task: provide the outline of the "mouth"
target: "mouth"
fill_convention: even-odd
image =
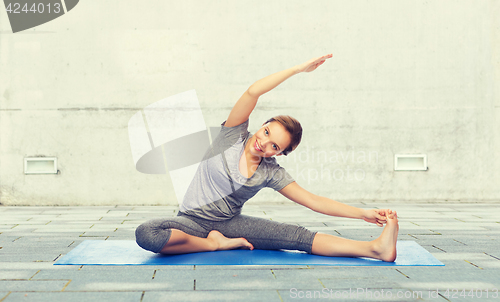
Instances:
[[[258,146],[257,139],[254,144],[254,149],[255,149],[260,152],[262,152],[262,150],[259,145]]]

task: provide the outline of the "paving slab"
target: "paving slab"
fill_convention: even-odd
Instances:
[[[193,290],[191,291],[178,291],[160,292],[150,291],[146,292],[142,300],[144,302],[169,301],[203,301],[201,302],[210,301],[216,302],[223,301],[250,301],[261,302],[263,301],[278,302],[282,301],[277,290],[258,290],[250,291],[240,290],[236,291],[212,290]]]
[[[1,302],[13,302],[24,301],[35,302],[68,301],[89,301],[110,302],[114,302],[118,301],[123,302],[139,302],[143,294],[142,290],[138,292],[18,292],[12,293],[4,300]]]
[[[1,258],[3,263],[4,262],[53,262],[62,255],[56,250],[48,254],[39,252],[30,254],[24,253],[2,253]]]
[[[367,279],[386,278],[397,279],[403,276],[393,268],[383,267],[343,267],[321,266],[314,266],[310,269],[297,271],[293,269],[279,270],[273,270],[273,275],[279,280],[307,279],[314,278],[324,280],[333,279],[331,280],[344,279],[360,279],[358,278]]]
[[[0,280],[0,287],[4,291],[49,291],[61,291],[69,282],[69,280]]]
[[[37,274],[33,276],[31,280],[63,279],[68,279],[93,282],[98,281],[117,281],[126,282],[141,281],[145,282],[151,280],[154,273],[154,269],[149,267],[139,266],[75,266],[80,268],[73,270],[61,270],[43,269],[39,270]]]
[[[120,292],[127,291],[161,291],[184,290],[193,290],[193,281],[189,280],[174,280],[166,282],[155,282],[154,280],[142,281],[138,281],[136,280],[128,282],[123,282],[108,280],[110,281],[100,281],[100,282],[88,280],[78,280],[72,280],[72,282],[66,287],[65,292],[77,291],[75,292],[87,291]]]
[[[500,284],[500,276],[497,269],[481,269],[471,266],[470,268],[464,269],[458,269],[450,267],[441,270],[436,267],[436,269],[419,267],[406,267],[398,269],[407,279],[401,279],[402,282],[412,281],[425,282],[430,282],[437,281],[435,282],[446,281],[451,282],[455,281],[460,282],[466,282],[468,281],[473,282],[478,281],[496,284],[498,288]]]
[[[2,269],[1,271],[0,269],[0,280],[27,280],[32,278],[32,277],[39,271],[35,269],[25,270],[18,269],[16,270],[6,270]]]

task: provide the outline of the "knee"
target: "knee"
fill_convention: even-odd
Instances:
[[[150,250],[146,247],[148,246],[151,239],[151,236],[154,231],[148,224],[149,223],[143,223],[136,228],[135,233],[136,241],[138,245],[144,249]]]
[[[150,220],[140,225],[136,228],[135,235],[137,244],[142,248],[146,250],[158,253],[168,241],[171,233],[170,229],[165,229],[161,227],[160,221],[156,220]]]
[[[143,223],[136,228],[135,233],[136,241],[142,248],[141,242],[143,242],[149,235],[151,231],[151,228],[145,223]]]

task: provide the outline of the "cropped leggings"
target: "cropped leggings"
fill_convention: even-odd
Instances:
[[[206,238],[211,230],[217,230],[225,236],[229,238],[235,238],[244,237],[248,241],[257,249],[261,249],[274,250],[278,249],[299,250],[311,253],[312,245],[316,232],[310,231],[303,227],[244,215],[238,215],[228,220],[222,221],[211,221],[204,219],[187,215],[179,212],[177,217],[156,219],[150,220],[140,225],[136,230],[135,234],[138,245],[144,249],[157,253],[159,253],[171,237],[171,229],[177,229],[194,236]]]

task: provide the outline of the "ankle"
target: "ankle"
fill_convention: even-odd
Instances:
[[[377,239],[370,241],[370,248],[373,258],[377,259],[381,259],[380,257],[384,252],[384,248],[382,245],[382,243],[378,237]]]
[[[219,250],[220,246],[220,243],[216,240],[213,238],[207,238],[209,245],[209,250],[211,251],[215,251]]]

